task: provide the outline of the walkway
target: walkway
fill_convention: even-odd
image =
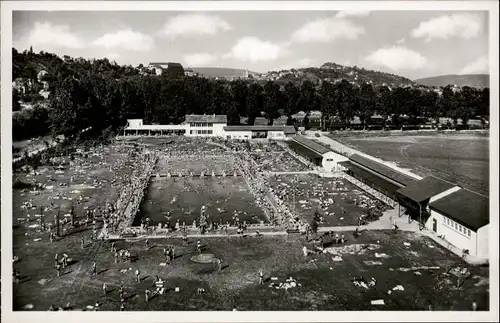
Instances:
[[[153,239],[159,239],[184,238],[181,234],[176,233],[174,234],[169,234],[165,235],[157,234],[159,235],[151,234],[145,234],[139,235],[135,237],[121,237],[115,234],[110,234],[107,239],[112,240],[132,240]],[[256,232],[247,232],[246,234],[240,235],[236,233],[230,233],[226,234],[222,233],[200,234],[188,234],[186,238],[229,238],[247,236],[257,236]],[[260,235],[265,236],[282,236],[287,235],[286,231],[269,231],[267,232],[260,232]]]
[[[323,134],[319,137],[315,137],[313,134],[309,133],[305,135],[308,139],[317,140],[321,142],[331,148],[332,150],[345,156],[350,156],[354,154],[358,154],[365,157],[382,164],[401,173],[402,173],[418,180],[423,178],[405,169],[400,168],[389,163],[383,160],[364,153],[349,147]]]
[[[303,175],[310,174],[318,174],[318,171],[314,170],[310,171],[295,171],[285,172],[287,171],[279,172],[267,172],[268,174],[273,175],[298,175],[305,174]]]

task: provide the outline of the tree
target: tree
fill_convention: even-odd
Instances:
[[[231,91],[238,116],[237,124],[239,124],[239,116],[243,116],[247,115],[247,107],[246,105],[249,92],[247,84],[241,80],[237,80],[231,83]]]
[[[284,86],[284,90],[283,94],[284,98],[283,107],[283,113],[288,117],[287,121],[287,125],[290,119],[292,119],[291,116],[299,111],[297,107],[298,107],[298,102],[300,95],[299,89],[291,82],[289,82]]]
[[[358,98],[359,102],[359,110],[357,114],[361,121],[364,129],[366,129],[367,121],[373,116],[375,109],[375,93],[371,84],[365,83],[361,87]]]
[[[279,110],[281,106],[282,102],[282,97],[281,92],[279,87],[275,82],[270,81],[265,84],[264,88],[264,92],[263,109],[265,113],[268,120],[268,124],[272,124],[273,120],[280,116]]]
[[[12,91],[12,111],[20,111],[21,109],[21,104],[19,103],[20,99],[20,97],[18,93],[14,88]]]
[[[353,108],[356,103],[356,98],[355,94],[354,89],[350,83],[344,80],[336,84],[335,94],[336,98],[335,102],[336,108],[338,112],[337,114],[343,125],[347,126],[350,124],[350,120],[354,117],[354,112]]]
[[[247,109],[248,124],[253,126],[256,117],[259,116],[262,110],[263,102],[263,90],[261,86],[257,83],[252,83],[249,88],[248,92],[247,101]]]
[[[334,91],[335,91],[335,87],[332,83],[328,82],[323,82],[320,87],[318,95],[320,102],[320,110],[322,114],[321,119],[322,117],[322,122],[323,131],[328,130],[331,123],[332,117],[337,114],[336,105],[335,99],[336,99]]]

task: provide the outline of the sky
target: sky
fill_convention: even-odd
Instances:
[[[318,67],[327,62],[388,72],[413,79],[446,74],[476,74],[489,72],[488,43],[488,11],[211,11],[207,12],[141,11],[13,11],[13,47],[21,51],[32,46],[35,52],[43,51],[75,57],[94,58],[108,57],[119,64],[146,65],[152,62],[179,62],[185,67],[222,67],[246,69],[257,72],[306,67]]]

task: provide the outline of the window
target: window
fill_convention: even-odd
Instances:
[[[459,230],[462,234],[463,230],[462,232],[463,228],[460,224],[459,226]]]
[[[190,131],[191,136],[194,132],[193,130],[190,130]]]
[[[471,236],[471,232],[468,228],[467,230],[467,234],[470,238]]]
[[[213,130],[208,130],[208,134],[213,134]]]

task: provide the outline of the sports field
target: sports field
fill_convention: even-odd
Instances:
[[[456,134],[410,135],[363,137],[359,135],[348,137],[335,136],[334,139],[363,152],[390,162],[395,162],[398,166],[408,169],[421,176],[432,175],[458,184],[482,194],[488,195],[489,189],[489,137],[478,134],[466,133],[468,134]]]

